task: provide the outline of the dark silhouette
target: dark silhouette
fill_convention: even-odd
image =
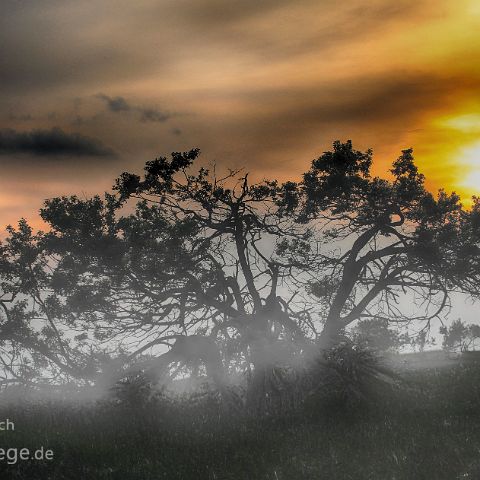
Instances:
[[[373,153],[355,151],[350,143],[334,142],[333,150],[318,157],[299,182],[264,181],[250,184],[248,175],[233,171],[223,177],[203,167],[194,170],[198,149],[147,162],[143,176],[124,172],[116,182],[113,194],[83,200],[74,196],[48,199],[40,213],[48,231],[34,234],[25,221],[11,229],[1,249],[1,324],[3,381],[32,384],[69,382],[91,383],[114,363],[115,378],[139,369],[145,371],[174,362],[189,366],[192,375],[204,368],[218,382],[229,374],[245,373],[262,392],[287,370],[298,368],[339,342],[348,326],[369,318],[386,323],[419,322],[425,327],[447,307],[452,289],[478,297],[480,281],[480,203],[476,198],[470,211],[462,208],[458,196],[440,191],[437,197],[429,193],[408,149],[393,164],[389,180],[369,176]],[[417,302],[417,312],[410,316],[412,302]]]

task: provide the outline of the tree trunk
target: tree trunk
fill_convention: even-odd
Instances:
[[[319,339],[318,343],[322,351],[323,350],[327,350],[333,347],[339,343],[343,339],[344,335],[344,329],[340,322],[336,322],[330,319],[325,324],[324,328],[321,333]]]

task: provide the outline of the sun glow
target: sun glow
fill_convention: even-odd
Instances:
[[[429,145],[433,147],[427,152],[424,158],[426,179],[433,179],[431,186],[432,190],[439,188],[444,188],[448,191],[454,191],[460,195],[463,204],[468,208],[471,204],[471,196],[480,196],[480,104],[476,101],[465,102],[459,105],[456,110],[439,116],[432,121],[430,130],[421,138],[417,140],[419,145]]]
[[[461,186],[471,194],[480,194],[480,141],[475,144],[465,149],[462,156],[466,171]]]
[[[476,113],[474,114],[466,114],[451,118],[450,118],[442,123],[447,126],[463,132],[475,132],[480,130],[480,114]]]

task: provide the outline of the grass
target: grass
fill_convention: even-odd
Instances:
[[[295,480],[299,479],[447,480],[480,478],[480,367],[476,365],[458,366],[453,368],[409,373],[402,389],[375,391],[367,401],[351,405],[332,401],[328,403],[313,399],[301,410],[294,413],[259,418],[223,410],[209,397],[199,403],[184,401],[174,403],[163,400],[139,407],[101,403],[85,405],[62,402],[43,404],[24,402],[0,408],[0,419],[11,418],[15,423],[15,431],[0,432],[0,447],[37,449],[41,446],[54,450],[54,461],[24,461],[12,466],[0,461],[1,479],[150,480],[164,479],[177,480]]]

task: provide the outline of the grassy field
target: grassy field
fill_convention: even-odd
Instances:
[[[377,390],[365,401],[351,404],[330,398],[327,403],[314,398],[294,414],[258,418],[221,410],[217,402],[209,398],[196,403],[189,401],[178,402],[156,401],[142,407],[109,403],[77,404],[67,402],[31,403],[26,400],[0,408],[0,419],[9,418],[15,422],[15,431],[0,432],[0,448],[53,449],[54,459],[50,461],[19,461],[14,466],[0,461],[1,479],[150,480],[160,479],[177,480],[227,479],[264,480],[328,479],[429,480],[480,479],[480,367],[476,365],[459,365],[441,370],[428,370],[407,373],[402,388]]]

